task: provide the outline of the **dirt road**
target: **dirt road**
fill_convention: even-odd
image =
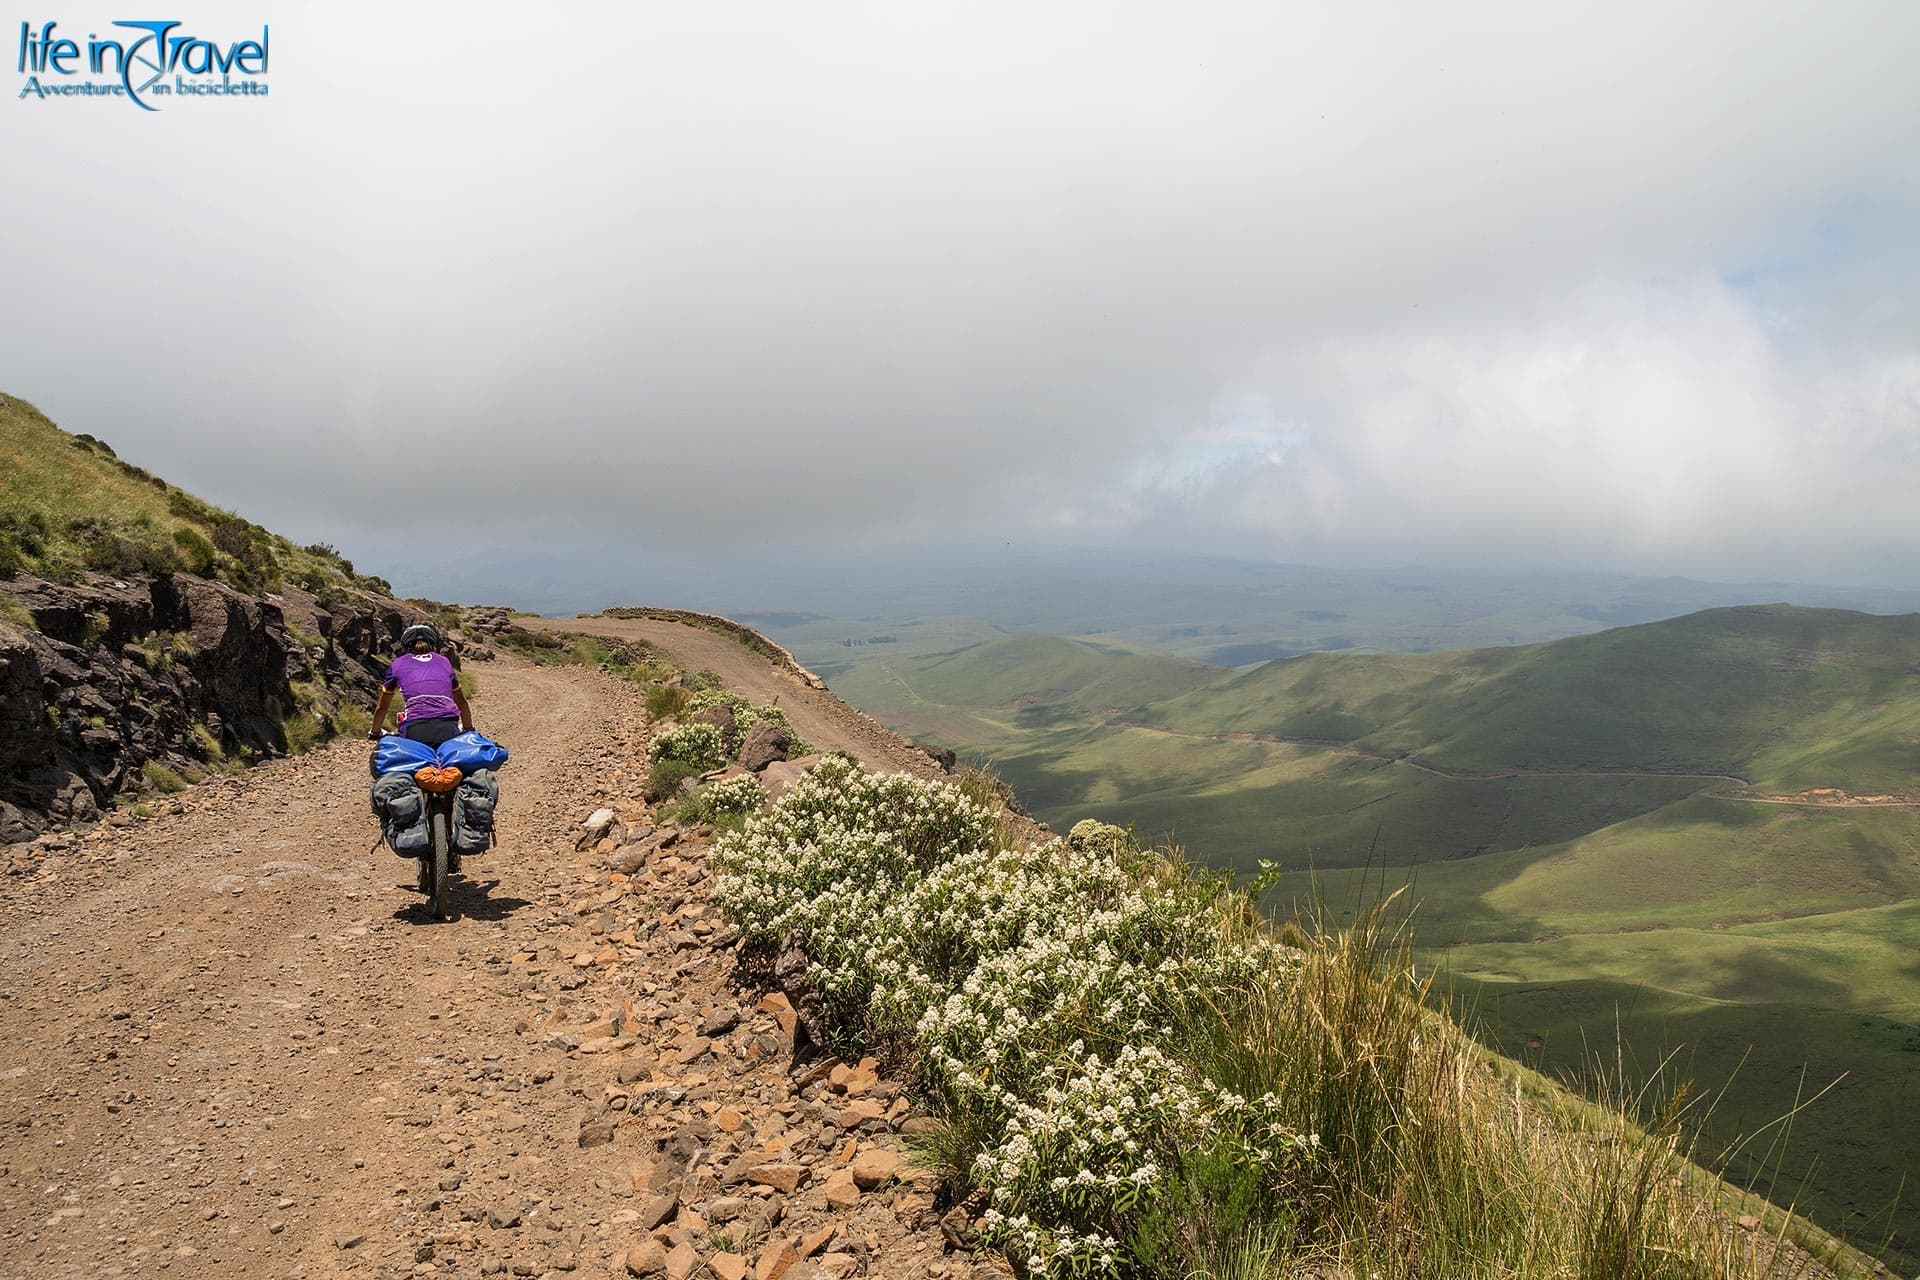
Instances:
[[[470,862],[452,923],[434,925],[409,887],[413,863],[368,847],[377,832],[366,808],[366,744],[344,743],[191,793],[183,813],[124,829],[102,828],[70,856],[50,858],[33,880],[3,887],[11,926],[0,949],[0,1097],[10,1124],[0,1176],[0,1252],[6,1275],[91,1276],[172,1268],[176,1274],[251,1276],[344,1271],[348,1237],[402,1234],[407,1267],[432,1203],[461,1175],[493,1207],[526,1195],[515,1164],[532,1147],[521,1117],[493,1136],[444,1139],[450,1085],[478,1076],[504,1082],[495,1034],[507,960],[546,929],[574,857],[567,831],[594,796],[582,787],[587,767],[635,749],[642,725],[631,689],[579,671],[492,666],[479,677],[478,722],[514,752],[503,778],[502,847]],[[561,1193],[553,1211],[557,1244],[585,1226]]]

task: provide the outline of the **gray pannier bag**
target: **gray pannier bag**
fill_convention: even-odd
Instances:
[[[495,771],[482,769],[467,774],[453,795],[452,842],[456,850],[464,854],[481,853],[495,843],[494,818],[498,797],[498,781]]]
[[[410,774],[396,772],[381,776],[373,782],[370,796],[373,813],[381,819],[387,844],[400,856],[414,857],[429,844],[428,822],[424,796],[418,784]]]

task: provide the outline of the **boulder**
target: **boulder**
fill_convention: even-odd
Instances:
[[[35,816],[6,801],[0,801],[0,844],[26,843],[34,839],[41,832],[41,824]]]
[[[790,730],[771,721],[761,720],[752,725],[740,747],[739,762],[745,770],[757,772],[776,762],[786,760],[793,742],[793,736]]]
[[[771,799],[778,799],[788,788],[811,772],[823,757],[817,754],[792,760],[781,760],[768,765],[758,773],[762,788]]]

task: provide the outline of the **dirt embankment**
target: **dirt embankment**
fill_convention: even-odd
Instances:
[[[571,619],[520,618],[515,621],[528,628],[557,632],[575,632],[650,645],[686,671],[712,670],[727,687],[758,703],[778,703],[798,733],[819,750],[845,750],[869,768],[879,771],[902,771],[928,777],[940,775],[940,766],[924,751],[823,689],[794,663],[774,662],[732,632],[705,628],[666,618],[630,618],[584,616]]]
[[[0,1276],[259,1276],[701,1275],[762,1277],[1005,1275],[944,1237],[930,1179],[897,1162],[911,1121],[900,1086],[854,1066],[795,1059],[792,1013],[739,982],[726,925],[708,903],[704,843],[691,833],[656,851],[629,878],[600,869],[601,855],[574,847],[584,817],[604,804],[637,825],[646,730],[638,689],[596,672],[504,662],[477,667],[479,725],[507,744],[499,848],[467,864],[450,922],[432,923],[411,887],[413,864],[371,844],[364,743],[347,742],[186,792],[176,814],[81,834],[0,885],[11,928],[0,942],[0,1100],[11,1125],[0,1151]],[[784,685],[768,665],[733,660],[734,641],[682,628],[668,652],[721,674],[756,701],[776,693],[805,735],[895,767],[932,766]]]

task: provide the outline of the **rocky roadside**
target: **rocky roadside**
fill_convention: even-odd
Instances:
[[[683,1279],[707,1273],[725,1280],[865,1276],[982,1278],[1009,1274],[1002,1263],[969,1255],[966,1210],[941,1203],[939,1175],[915,1164],[909,1140],[936,1122],[915,1115],[901,1082],[883,1077],[876,1061],[797,1054],[798,1019],[787,997],[743,981],[735,959],[735,932],[707,899],[709,842],[702,831],[650,827],[637,812],[632,827],[602,812],[595,853],[633,871],[585,872],[568,906],[578,920],[552,954],[518,952],[508,967],[572,966],[555,984],[588,997],[568,1009],[559,1004],[526,1032],[565,1055],[599,1086],[597,1112],[582,1117],[576,1140],[581,1147],[618,1144],[631,1154],[609,1190],[632,1203],[611,1215],[645,1234],[620,1259],[628,1275]]]

